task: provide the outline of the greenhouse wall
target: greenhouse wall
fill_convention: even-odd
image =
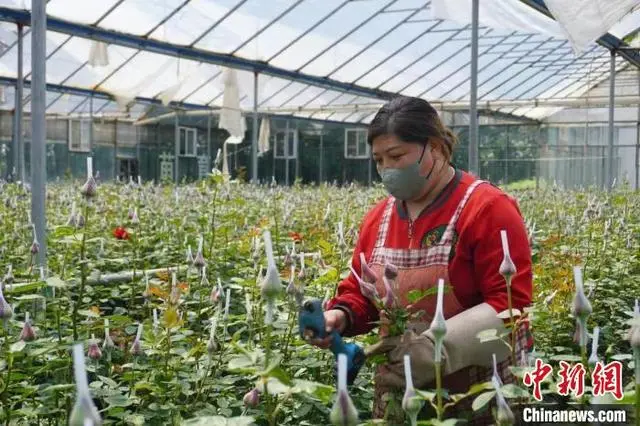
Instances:
[[[541,181],[571,188],[595,185],[602,187],[606,180],[606,164],[608,129],[605,124],[526,123],[483,125],[479,126],[479,154],[480,176],[497,184],[520,182],[539,185]],[[49,118],[47,122],[47,175],[49,180],[84,177],[86,158],[91,152],[94,157],[94,168],[103,180],[110,180],[117,176],[123,179],[142,177],[145,181],[173,180],[173,157],[169,161],[169,175],[162,173],[162,162],[175,155],[175,118],[150,125],[136,127],[129,121],[109,121],[98,119],[94,121],[92,147],[84,152],[70,148],[69,119]],[[361,129],[366,142],[366,127],[328,122],[318,126],[316,122],[271,117],[270,149],[258,157],[259,180],[263,182],[275,181],[280,184],[331,182],[338,184],[358,183],[367,185],[380,180],[368,150],[357,158],[347,158],[345,129]],[[179,181],[195,181],[210,171],[217,152],[228,134],[214,125],[208,132],[206,119],[197,121],[179,118],[179,126],[196,130],[197,142],[191,156],[179,156]],[[627,182],[632,186],[637,186],[638,160],[637,125],[627,122],[619,122],[615,130],[614,173],[618,183]],[[228,145],[227,154],[228,167],[233,177],[248,181],[251,176],[251,120],[247,120],[248,132],[240,145]],[[6,177],[10,165],[13,114],[6,112],[0,115],[0,172]],[[457,167],[468,169],[468,128],[466,124],[451,127],[459,138],[452,161]],[[29,175],[30,123],[27,116],[24,121],[25,159],[27,180]],[[287,127],[291,135],[291,141],[285,138]],[[288,160],[285,146],[288,141]],[[274,142],[277,151],[274,157]]]

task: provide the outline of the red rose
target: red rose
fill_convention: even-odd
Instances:
[[[302,236],[300,233],[294,232],[289,232],[289,235],[292,240],[298,242],[302,241]]]
[[[127,240],[129,239],[129,235],[125,228],[119,226],[114,229],[113,234],[116,239],[121,240]]]

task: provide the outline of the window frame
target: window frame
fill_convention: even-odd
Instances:
[[[178,126],[178,152],[180,157],[186,157],[193,158],[197,157],[198,142],[197,138],[198,134],[197,128],[184,126]],[[191,150],[189,150],[188,135],[193,134],[192,145]],[[182,140],[182,136],[184,132],[184,150],[183,152]]]
[[[344,147],[344,159],[369,159],[371,155],[370,147],[367,141],[367,129],[363,128],[345,128]],[[355,133],[355,155],[349,153],[350,141],[349,136],[351,133]],[[365,151],[363,154],[360,149],[361,147],[360,142],[364,142]]]
[[[87,153],[91,152],[91,142],[90,137],[92,121],[88,119],[68,119],[67,138],[69,152]],[[79,126],[80,142],[77,146],[73,137],[74,123]]]
[[[285,129],[279,130],[274,133],[274,159],[281,159],[292,160],[297,158],[298,152],[298,145],[299,135],[297,129],[293,128],[288,129],[289,136],[293,135],[293,138],[286,137],[287,135],[287,130]],[[293,143],[293,153],[289,153],[287,148],[291,146],[291,140]],[[283,150],[284,154],[279,154],[279,145],[284,145]]]

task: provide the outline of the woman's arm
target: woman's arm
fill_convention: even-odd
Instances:
[[[337,296],[328,303],[328,309],[338,309],[342,311],[346,314],[347,322],[342,334],[346,336],[353,336],[367,333],[377,325],[373,323],[378,320],[379,316],[378,312],[374,305],[361,293],[359,285],[355,277],[350,272],[349,276],[339,283],[337,291]],[[360,271],[361,267],[359,256],[360,251],[364,251],[366,259],[370,257],[370,251],[365,250],[363,238],[363,234],[360,232],[360,237],[353,254],[352,261],[352,266],[355,271]]]
[[[503,257],[503,252],[500,231],[505,230],[507,234],[511,257],[516,267],[517,273],[512,277],[511,286],[512,307],[521,311],[524,307],[531,306],[533,286],[531,249],[529,243],[526,227],[516,201],[505,194],[500,194],[485,205],[476,217],[487,218],[478,222],[473,232],[474,236],[472,245],[475,282],[479,284],[479,289],[485,302],[492,306],[498,313],[508,309],[508,299],[505,279],[500,275],[499,270]]]
[[[336,297],[329,301],[327,309],[335,309],[343,311],[346,315],[347,323],[342,333],[345,336],[353,336],[369,332],[376,326],[375,322],[379,320],[379,313],[371,301],[362,294],[358,282],[351,272],[347,277],[338,284]],[[374,207],[364,218],[359,230],[358,239],[352,257],[352,267],[357,272],[361,271],[360,252],[364,253],[366,259],[370,259],[373,251],[373,247],[377,233],[378,222],[386,204],[385,199]]]

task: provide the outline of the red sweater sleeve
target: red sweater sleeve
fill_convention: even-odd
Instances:
[[[474,265],[474,274],[485,302],[489,303],[498,313],[508,309],[508,298],[505,280],[499,273],[499,268],[503,258],[503,252],[500,231],[506,229],[509,245],[510,255],[516,267],[516,273],[512,278],[511,290],[513,307],[521,310],[532,303],[532,265],[531,252],[526,228],[516,201],[512,198],[505,194],[500,194],[483,206],[475,218],[488,218],[484,220],[478,220],[478,224],[474,232],[475,236],[473,249]]]
[[[329,301],[327,309],[339,309],[344,311],[347,315],[349,322],[343,333],[344,336],[353,336],[367,333],[377,325],[373,323],[379,319],[379,313],[373,304],[361,293],[359,284],[351,272],[347,277],[338,284],[337,295]],[[378,217],[381,213],[381,203],[366,215],[360,228],[358,239],[353,253],[351,262],[353,269],[357,272],[361,271],[360,252],[364,252],[366,260],[370,260],[377,233],[377,227]]]

